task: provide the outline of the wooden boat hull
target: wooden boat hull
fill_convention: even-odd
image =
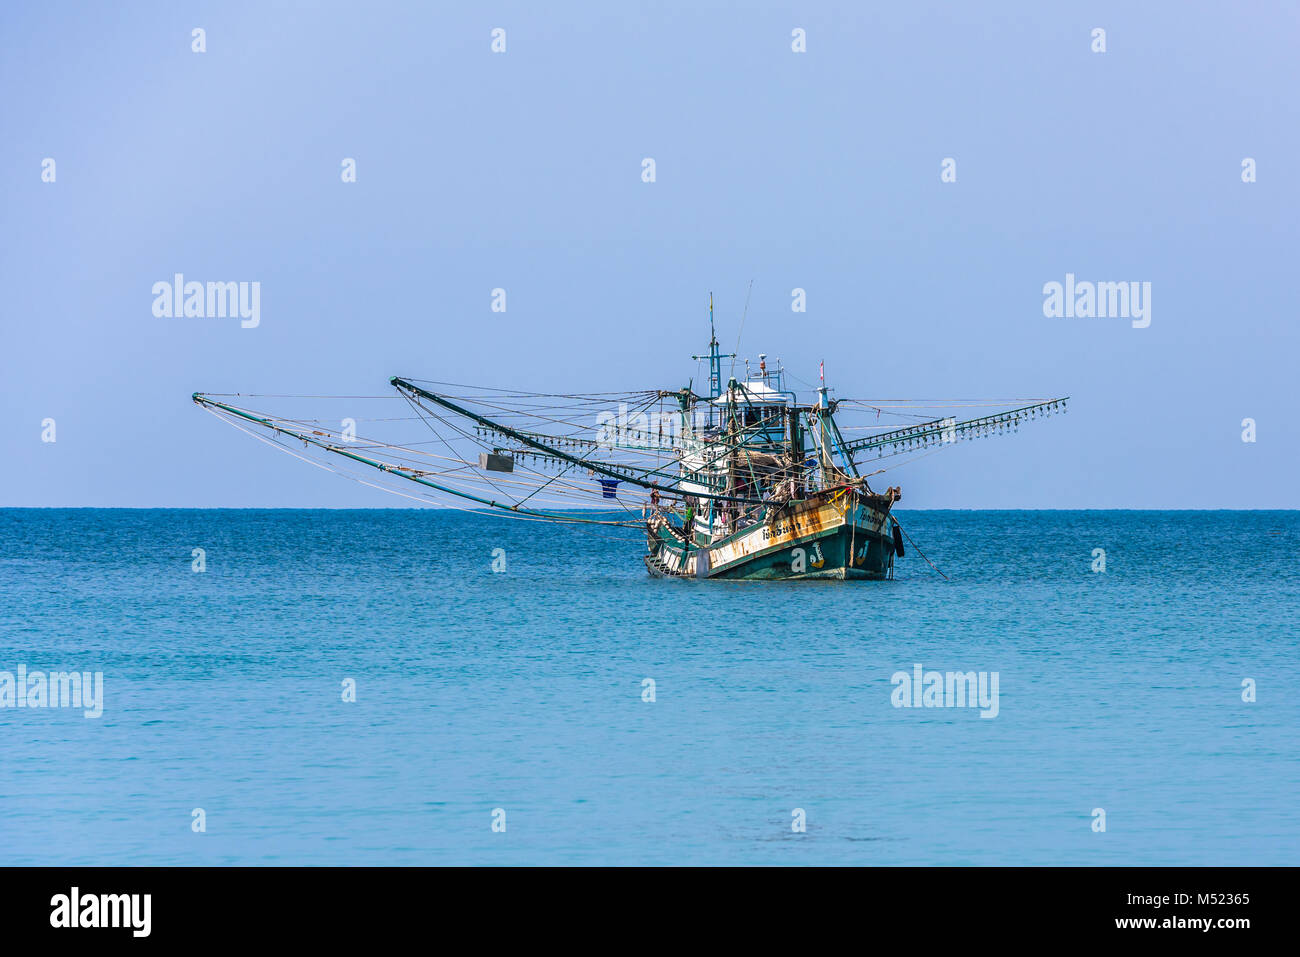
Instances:
[[[688,548],[678,535],[661,524],[649,523],[646,565],[652,575],[738,580],[879,580],[892,577],[895,548],[890,525],[888,503],[877,499],[867,502],[843,493],[824,499],[771,508],[764,520],[712,545],[693,545]]]

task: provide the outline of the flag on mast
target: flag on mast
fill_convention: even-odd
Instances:
[[[824,386],[824,360],[822,360],[819,365],[819,374],[821,382]]]
[[[714,321],[713,310],[713,303],[712,294],[710,290],[709,299],[710,321],[712,327]]]

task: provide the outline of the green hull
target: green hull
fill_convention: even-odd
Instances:
[[[880,580],[893,576],[895,544],[889,528],[887,511],[860,506],[852,507],[837,520],[801,534],[797,528],[784,535],[775,535],[762,525],[747,529],[715,545],[686,547],[679,538],[662,528],[649,528],[649,551],[644,560],[651,575],[736,580]],[[739,557],[724,545],[744,539],[749,551]]]

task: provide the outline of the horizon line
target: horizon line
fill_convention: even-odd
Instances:
[[[76,505],[0,505],[0,511],[41,511],[64,510],[132,511],[141,510],[168,511],[365,511],[418,512],[424,511],[479,514],[492,514],[483,510],[448,506],[260,506],[256,505],[230,506]],[[1221,507],[1217,508],[1165,506],[1149,507],[1130,506],[1008,507],[982,507],[937,506],[921,508],[896,507],[893,511],[958,512],[983,512],[1010,511],[1033,512],[1098,512],[1117,511],[1172,512],[1300,512],[1300,506],[1246,507]],[[616,509],[594,508],[556,510],[556,514],[612,512]]]

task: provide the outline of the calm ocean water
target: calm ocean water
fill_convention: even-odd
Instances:
[[[911,536],[952,580],[945,583],[910,550],[893,583],[716,583],[649,579],[640,535],[434,511],[0,510],[0,669],[103,671],[104,715],[88,720],[79,709],[0,709],[0,864],[846,863],[850,864],[1296,864],[1300,850],[1300,512],[898,512]],[[999,673],[999,714],[990,721],[971,708],[893,708],[891,676],[919,662],[926,669]],[[1256,680],[1258,701],[1242,702],[1242,679]],[[793,808],[805,810],[807,833],[791,831]],[[1106,572],[1092,572],[1093,548],[1106,549]],[[206,550],[206,572],[192,572],[192,549]],[[493,808],[505,809],[506,832],[491,830]],[[1093,808],[1106,810],[1106,832],[1093,832]],[[205,811],[206,833],[191,830],[194,808]],[[341,700],[344,680],[356,680],[356,702]],[[644,678],[655,679],[655,702],[641,700]],[[506,571],[491,571],[495,548],[505,549]]]

